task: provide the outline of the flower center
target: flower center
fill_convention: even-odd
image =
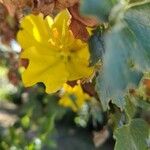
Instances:
[[[68,51],[61,51],[59,57],[60,55],[60,59],[64,61],[65,63],[71,61],[71,53]]]

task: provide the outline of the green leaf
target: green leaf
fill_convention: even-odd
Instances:
[[[137,106],[141,108],[146,111],[150,111],[150,103],[143,100],[138,100],[137,102]]]
[[[106,53],[104,54],[102,71],[97,78],[96,84],[96,88],[98,95],[99,96],[104,110],[108,109],[108,104],[110,100],[115,104],[122,109],[125,107],[125,99],[124,97],[128,88],[134,88],[139,82],[142,76],[142,74],[134,65],[134,55],[136,55],[140,50],[134,47],[135,41],[134,43],[134,38],[131,33],[130,30],[129,31],[127,27],[122,26],[122,24],[120,24],[116,26],[106,35],[105,39]]]
[[[130,3],[134,3],[143,1],[145,0],[129,0]]]
[[[110,112],[109,117],[109,124],[110,124],[112,129],[114,130],[119,127],[122,126],[125,120],[125,116],[124,113],[120,112],[120,110],[119,109],[115,107],[113,112]]]
[[[150,102],[146,101],[139,97],[130,97],[130,99],[135,106],[140,108],[144,110],[145,111],[150,111]]]
[[[97,28],[97,29],[93,31],[93,35],[90,37],[89,42],[90,58],[90,65],[92,66],[96,64],[102,57],[104,53],[105,49],[104,51],[104,40],[102,36],[103,29]]]
[[[127,116],[129,121],[133,118],[137,110],[136,106],[134,105],[130,99],[130,97],[127,97],[126,99],[126,103],[125,112]]]
[[[135,44],[136,48],[138,48],[140,49],[139,53],[140,57],[138,57],[138,60],[139,64],[143,70],[148,69],[146,70],[150,69],[150,14],[150,2],[140,5],[136,5],[130,8],[125,12],[124,19],[126,22],[128,26],[128,27],[131,31],[131,32],[136,39],[136,43],[138,44]]]
[[[147,141],[149,133],[149,127],[147,123],[144,120],[140,119],[133,119],[130,124],[125,125],[120,128],[116,129],[115,133],[114,134],[114,138],[116,139],[115,150],[147,150],[148,148]]]
[[[126,10],[126,11],[123,17],[124,20],[117,22],[111,30],[106,34],[105,39],[105,53],[103,59],[103,66],[102,70],[97,79],[96,89],[100,98],[104,110],[108,109],[108,104],[110,100],[115,104],[123,110],[125,106],[125,96],[129,88],[133,88],[137,86],[143,74],[142,73],[150,70],[150,16],[147,14],[150,14],[150,3],[145,3],[143,4],[134,6]]]
[[[81,13],[82,13],[86,15],[92,15],[96,16],[102,21],[108,21],[108,18],[111,10],[115,3],[117,3],[118,0],[82,0],[81,3],[81,9],[80,7]]]

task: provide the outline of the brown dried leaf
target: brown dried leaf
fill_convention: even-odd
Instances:
[[[0,21],[5,23],[0,23],[0,27],[3,28],[0,32],[4,35],[5,39],[9,40],[14,37],[18,28],[17,28],[19,20],[25,15],[29,13],[34,13],[39,14],[37,13],[42,13],[46,16],[47,15],[52,15],[58,11],[68,8],[72,16],[72,20],[70,25],[70,29],[72,30],[75,37],[81,39],[85,41],[87,41],[89,37],[89,34],[86,28],[87,27],[93,27],[97,25],[98,24],[97,19],[84,17],[79,14],[79,0],[0,0],[1,3],[2,1],[2,5],[0,7],[0,20],[2,19],[6,21]],[[12,18],[8,20],[6,20],[6,19],[7,18]],[[10,17],[7,16],[12,16]]]
[[[133,96],[137,96],[136,90],[134,89],[129,89],[129,93]]]
[[[7,42],[8,44],[10,40],[15,38],[15,36],[17,29],[17,21],[15,17],[11,16],[10,17],[9,11],[5,5],[3,4],[5,3],[0,3],[0,33],[2,40],[2,42],[7,44]]]
[[[41,12],[42,13],[46,16],[47,15],[52,15],[53,10],[55,5],[55,0],[34,0],[33,3],[33,7],[32,11],[33,13],[37,13]]]
[[[87,30],[85,25],[84,25],[80,22],[79,21],[74,19],[73,17],[71,20],[70,28],[73,33],[75,38],[82,39],[80,40],[87,41],[89,38],[89,34]]]
[[[19,78],[17,74],[17,70],[16,70],[12,68],[10,69],[9,70],[7,74],[8,80],[9,78],[10,83],[16,86],[17,86],[20,80],[19,79]]]
[[[76,39],[77,38],[78,38],[84,41],[87,41],[89,38],[89,34],[86,28],[87,27],[94,27],[98,25],[98,21],[94,18],[89,18],[81,16],[79,12],[79,5],[78,3],[73,6],[68,8],[69,11],[72,16],[71,25],[70,23],[70,28],[72,31]]]
[[[17,18],[20,18],[29,13],[44,13],[42,14],[47,15],[51,14],[54,8],[55,4],[55,0],[2,0],[4,5],[6,6],[8,10],[11,15],[12,16],[16,16],[14,15],[20,16]]]
[[[150,89],[150,79],[144,79],[143,83],[146,87]]]
[[[15,54],[16,53],[10,52],[9,51],[8,56],[9,60],[8,61],[9,63],[7,76],[10,82],[11,83],[16,86],[19,84],[20,80],[20,76],[18,70],[18,60]]]
[[[8,15],[8,11],[6,7],[4,7],[6,6],[1,3],[0,4],[0,22],[4,21]]]
[[[20,59],[20,66],[27,68],[29,63],[29,60],[27,59]]]
[[[95,97],[96,97],[97,93],[96,95],[95,88],[92,83],[84,83],[82,86],[84,92],[88,93],[90,96]]]
[[[6,7],[8,11],[10,16],[15,16],[16,8],[16,7],[13,2],[15,0],[1,0],[1,1],[5,7]]]
[[[94,27],[98,25],[99,23],[97,19],[93,17],[87,17],[81,16],[81,14],[79,12],[79,4],[78,3],[73,6],[67,9],[69,10],[71,14],[74,19],[79,21],[80,22],[84,25],[90,27]]]
[[[55,8],[59,10],[61,10],[67,8],[68,8],[75,5],[75,4],[79,2],[79,0],[55,0]]]
[[[7,22],[4,22],[0,23],[0,33],[2,36],[2,42],[5,43],[9,43],[9,41],[15,38],[15,30],[12,29]]]
[[[150,79],[144,79],[143,81],[144,87],[145,85],[146,95],[149,96],[150,96]]]
[[[44,15],[48,15],[52,13],[54,7],[55,1],[53,0],[0,0],[0,33],[2,37],[2,41],[6,43],[9,43],[10,40],[15,38],[16,33],[18,29],[18,23],[20,19],[21,18],[25,15],[29,13],[38,13],[42,12]]]
[[[73,80],[75,81],[67,81],[67,84],[71,86],[71,87],[75,87],[73,86],[77,85],[77,80]]]
[[[16,19],[20,19],[23,15],[24,17],[24,13],[28,7],[28,10],[30,7],[31,9],[33,5],[33,1],[32,3],[33,0],[1,0],[3,4],[4,4],[8,11],[10,16],[13,17],[18,18]]]

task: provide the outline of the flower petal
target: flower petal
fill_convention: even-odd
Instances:
[[[62,97],[61,98],[59,101],[59,105],[70,108],[75,112],[77,112],[78,109],[76,105],[70,98],[67,94]]]
[[[62,11],[55,17],[54,22],[54,26],[58,28],[58,29],[62,29],[62,25],[64,24],[68,26],[69,28],[69,24],[70,22],[71,16],[68,10],[66,9]]]
[[[66,84],[64,84],[63,89],[64,89],[64,93],[62,94],[60,99],[59,101],[59,105],[66,107],[72,108],[71,109],[75,112],[76,112],[84,105],[86,101],[90,100],[91,98],[87,93],[83,93],[85,92],[83,91],[80,83],[77,84],[79,85],[74,85],[76,86],[72,87]]]
[[[50,37],[50,33],[49,35],[50,29],[51,24],[52,26],[52,18],[50,16],[48,17],[44,20],[42,14],[38,15],[33,15],[31,14],[22,19],[21,24],[21,28],[23,29],[19,31],[17,35],[17,39],[18,41],[21,45],[23,49],[29,48],[31,46],[40,44],[44,45],[46,42],[47,44]]]
[[[46,88],[46,92],[49,93],[55,92],[61,88],[64,82],[65,83],[67,81],[68,73],[66,72],[66,68],[64,63],[58,58],[50,55],[38,55],[37,51],[34,46],[33,48],[27,49],[23,52],[21,56],[23,59],[27,55],[29,59],[29,64],[27,68],[23,73],[22,76],[23,82],[27,87],[30,86],[31,86],[39,82],[43,82],[45,84]],[[27,54],[30,53],[30,55]]]
[[[93,67],[89,67],[89,58],[90,54],[89,53],[88,48],[86,45],[85,47],[73,53],[69,63],[68,62],[67,67],[69,74],[69,79],[67,80],[75,80],[83,78],[88,78],[93,74],[94,70],[94,68]]]

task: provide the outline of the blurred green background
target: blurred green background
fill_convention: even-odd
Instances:
[[[49,95],[45,93],[43,84],[39,84],[33,87],[29,88],[24,88],[21,82],[20,77],[18,66],[18,55],[20,48],[14,40],[10,45],[11,46],[0,44],[0,150],[63,150],[92,150],[96,149],[111,150],[114,146],[114,142],[112,138],[111,131],[108,127],[105,127],[106,121],[106,116],[102,112],[98,102],[94,100],[87,104],[85,108],[79,112],[75,113],[70,109],[62,107],[58,105],[59,96],[57,94],[53,95]]]

